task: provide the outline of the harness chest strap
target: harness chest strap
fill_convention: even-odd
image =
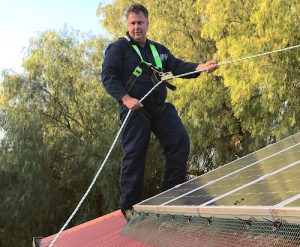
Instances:
[[[154,59],[155,61],[156,66],[158,69],[162,69],[162,62],[156,48],[153,44],[150,44],[150,48]],[[143,58],[139,49],[138,46],[133,44],[132,46],[141,59],[141,61],[142,61],[150,66],[152,65],[151,63],[147,63]]]
[[[132,75],[127,83],[127,90],[130,91],[138,77],[141,75],[143,70],[144,70],[149,73],[154,84],[157,84],[159,81],[156,74],[159,70],[161,71],[163,67],[162,62],[156,48],[154,44],[150,44],[150,47],[156,66],[155,68],[151,63],[147,62],[143,59],[142,55],[137,45],[133,44],[131,44],[131,46],[135,51],[141,59],[141,63],[134,70]],[[169,83],[169,82],[165,81],[166,86],[173,91],[177,88]],[[125,36],[125,39],[130,42],[129,36]]]

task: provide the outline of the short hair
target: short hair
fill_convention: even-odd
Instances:
[[[135,4],[130,5],[127,10],[126,13],[126,18],[128,19],[129,14],[132,13],[137,13],[142,12],[147,19],[148,19],[148,10],[142,5],[137,3],[133,3]]]

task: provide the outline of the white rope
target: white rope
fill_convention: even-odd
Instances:
[[[60,236],[77,212],[89,193],[94,185],[97,179],[108,159],[121,133],[132,111],[130,110],[129,110],[116,136],[105,158],[96,174],[87,190],[84,195],[81,199],[73,212],[60,230],[56,235],[54,239],[50,243],[49,247],[53,247],[54,244]],[[293,46],[268,52],[263,53],[233,60],[220,63],[218,63],[218,67],[219,66],[225,65],[244,60],[251,59],[258,57],[267,55],[284,51],[300,47],[300,45],[295,45],[297,46]],[[170,79],[178,78],[193,74],[203,72],[207,70],[205,69],[201,70],[197,70],[190,72],[174,76],[173,75]],[[155,85],[151,88],[151,89],[145,96],[140,99],[140,103],[141,102],[151,94],[158,86],[164,82],[165,81],[160,81]]]
[[[124,127],[131,113],[131,109],[127,114],[111,146],[103,162],[86,192],[71,215],[69,218],[60,230],[56,235],[49,246],[50,247],[52,247],[56,241],[72,219],[79,209],[83,202],[86,198],[96,181],[103,168],[107,161],[118,139],[122,130]]]
[[[53,247],[54,244],[60,236],[61,234],[75,215],[86,198],[95,183],[97,179],[108,159],[124,127],[127,122],[132,110],[129,110],[112,144],[106,156],[99,169],[94,178],[83,197],[82,198],[75,209],[71,215],[57,234],[50,244],[49,247]],[[140,99],[140,103],[141,102],[151,94],[151,92],[157,88],[164,81],[160,81],[155,85],[151,88],[151,89],[145,96]],[[202,72],[204,71],[200,71],[198,72]]]
[[[296,46],[291,46],[286,48],[280,49],[275,50],[258,54],[245,57],[237,59],[227,61],[216,64],[218,65],[218,67],[230,64],[232,63],[241,61],[246,60],[253,59],[259,57],[268,55],[285,51],[293,49],[298,48],[300,47],[300,45],[294,45]],[[174,76],[170,79],[182,77],[193,74],[200,72],[203,72],[201,71],[193,71],[184,74],[176,75],[178,76]],[[205,71],[204,69],[203,71]]]
[[[293,49],[298,48],[300,47],[300,45],[294,45],[296,46],[292,46],[285,48],[279,49],[271,51],[258,54],[254,55],[241,58],[225,62],[223,62],[217,65],[226,65],[231,63],[240,61],[245,60],[251,59],[263,56],[272,54],[285,51]]]

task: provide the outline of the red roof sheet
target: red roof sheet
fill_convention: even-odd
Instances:
[[[101,246],[117,247],[121,246],[140,247],[149,247],[149,245],[144,244],[137,241],[121,235],[120,232],[126,224],[126,221],[120,210],[119,210],[106,215],[77,226],[64,231],[55,243],[53,247],[97,247]],[[40,247],[48,247],[55,235],[53,235],[48,237],[41,240]]]

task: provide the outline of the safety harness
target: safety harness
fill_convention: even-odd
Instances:
[[[163,67],[162,62],[156,48],[154,44],[150,44],[150,47],[155,63],[156,66],[153,66],[153,64],[145,61],[137,45],[133,43],[128,35],[125,35],[124,38],[128,41],[130,45],[136,53],[137,53],[141,60],[139,65],[135,68],[130,78],[127,83],[127,89],[129,93],[139,76],[141,75],[143,71],[146,71],[151,77],[152,83],[157,84],[160,80],[161,79],[166,85],[166,87],[172,90],[176,90],[176,86],[175,86],[171,84],[166,80],[168,80],[173,76],[171,72],[164,73],[163,71]]]

